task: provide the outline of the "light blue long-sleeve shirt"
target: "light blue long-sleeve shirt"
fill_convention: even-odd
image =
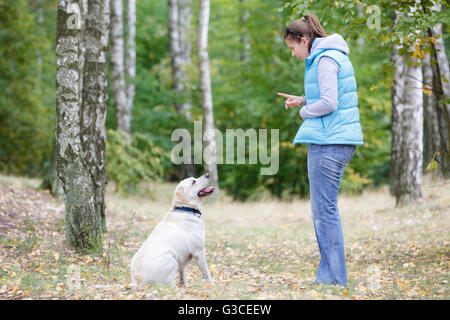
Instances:
[[[339,65],[332,59],[328,57],[322,57],[319,62],[318,67],[318,79],[321,99],[311,104],[303,106],[300,110],[300,115],[303,119],[320,117],[336,110],[338,103],[338,89],[337,78],[339,69]],[[336,33],[324,38],[316,38],[310,51],[311,52],[320,48],[337,49],[344,52],[348,55],[350,53],[348,45],[341,35]]]

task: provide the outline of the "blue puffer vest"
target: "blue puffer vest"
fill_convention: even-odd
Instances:
[[[319,61],[321,57],[326,56],[331,58],[339,65],[338,80],[338,103],[337,110],[321,117],[306,119],[300,127],[292,144],[300,143],[325,145],[330,144],[340,144],[363,145],[363,138],[360,123],[358,105],[357,86],[352,65],[347,55],[341,50],[321,48],[313,51],[305,60],[305,73],[304,84],[306,103],[309,105],[320,99],[320,93],[317,75]]]

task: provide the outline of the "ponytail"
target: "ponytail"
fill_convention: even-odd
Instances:
[[[313,40],[317,37],[326,37],[327,35],[324,29],[320,23],[317,17],[313,14],[307,14],[301,19],[295,20],[288,25],[285,30],[284,35],[284,39],[292,40],[300,42],[301,37],[305,37],[309,38],[308,50],[310,50]]]

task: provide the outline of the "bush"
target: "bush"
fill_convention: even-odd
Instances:
[[[160,181],[163,174],[163,170],[161,164],[163,157],[167,157],[164,153],[161,148],[157,147],[150,138],[145,135],[138,133],[128,135],[122,131],[107,130],[106,163],[107,176],[109,181],[114,181],[118,190],[126,192],[135,192],[138,184],[143,181]]]

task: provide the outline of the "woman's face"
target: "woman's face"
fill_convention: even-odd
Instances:
[[[304,60],[309,56],[309,51],[307,46],[308,40],[308,38],[304,37],[302,37],[300,43],[299,42],[286,39],[285,41],[287,45],[291,50],[292,57],[296,57],[301,59]]]

